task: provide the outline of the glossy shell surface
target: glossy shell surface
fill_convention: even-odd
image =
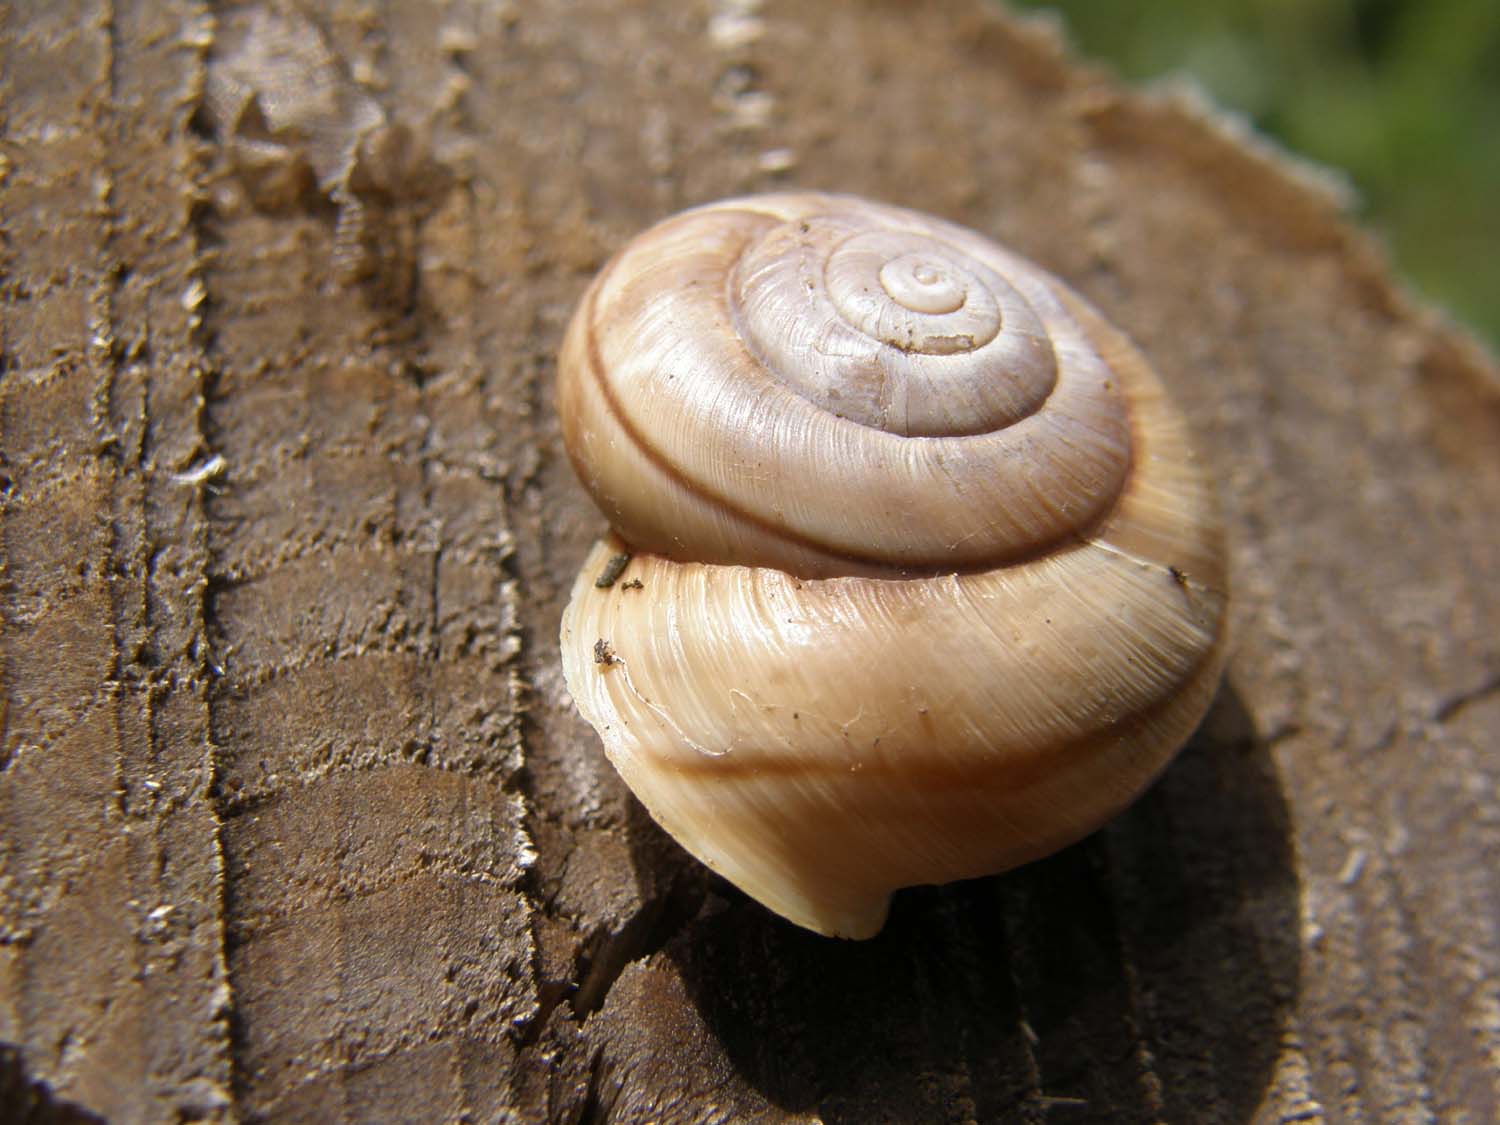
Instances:
[[[972,231],[916,213],[841,196],[798,194],[732,200],[678,215],[635,239],[585,293],[560,355],[558,400],[570,457],[615,531],[585,561],[562,625],[564,668],[572,695],[620,773],[657,820],[693,854],[781,915],[824,934],[867,938],[881,927],[893,889],[1000,871],[1050,852],[1090,832],[1132,800],[1165,766],[1207,709],[1223,664],[1226,575],[1218,510],[1181,418],[1140,353],[1073,292],[1037,267]],[[614,557],[633,557],[608,586],[596,585]]]

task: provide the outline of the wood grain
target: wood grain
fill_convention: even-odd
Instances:
[[[1406,298],[1326,183],[1181,95],[1131,93],[1070,57],[1049,31],[972,1],[676,4],[69,0],[0,10],[0,1110],[19,1120],[1086,1121],[1488,1121],[1500,1116],[1500,825],[1496,796],[1500,723],[1500,374],[1463,336]],[[867,944],[827,942],[774,918],[686,858],[629,797],[565,695],[556,650],[562,599],[601,522],[570,475],[551,410],[552,359],[574,300],[611,250],[652,221],[696,201],[787,185],[854,192],[937,213],[993,234],[1067,278],[1142,344],[1203,435],[1232,520],[1237,654],[1206,726],[1148,798],[1089,841],[1011,875],[898,895],[887,931]]]

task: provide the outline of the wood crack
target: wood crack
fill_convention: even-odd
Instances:
[[[1500,693],[1500,674],[1496,674],[1485,680],[1474,688],[1449,696],[1432,709],[1431,719],[1440,724],[1449,723],[1471,706],[1482,704]]]

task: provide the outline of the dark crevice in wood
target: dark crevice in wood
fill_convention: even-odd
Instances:
[[[589,1062],[584,1098],[573,1125],[608,1125],[615,1119],[614,1111],[621,1092],[619,1084],[613,1080],[611,1063],[606,1060],[604,1050],[600,1048],[594,1051]]]
[[[230,674],[218,609],[223,586],[220,578],[210,492],[204,487],[198,500],[202,568],[197,606],[203,633],[196,653],[206,715],[208,791],[213,810],[219,873],[217,915],[220,931],[225,1003],[219,1015],[227,1043],[229,1091],[234,1108],[244,1107],[252,1079],[246,1060],[250,1037],[236,991],[232,967],[241,936],[235,927],[237,892],[224,828],[235,814],[232,797],[224,789],[229,754],[219,705]],[[195,338],[201,374],[201,395],[195,417],[202,452],[207,454],[224,448],[214,416],[221,374],[215,328],[216,314],[211,277],[223,237],[210,204],[204,199],[189,210],[188,228],[196,248],[194,277],[205,289]],[[216,43],[211,39],[200,49],[200,97],[185,118],[190,129],[198,131],[199,152],[194,171],[203,178],[224,156],[211,127],[205,127],[207,109],[201,94]]]
[[[1465,709],[1485,702],[1500,693],[1500,673],[1470,689],[1453,695],[1445,699],[1434,708],[1432,715],[1433,720],[1441,724],[1450,722],[1460,715]]]
[[[45,1082],[28,1076],[20,1051],[10,1045],[0,1044],[0,1107],[10,1125],[104,1125],[105,1118],[56,1095]]]
[[[577,1019],[583,1020],[603,1007],[612,988],[628,964],[646,959],[662,949],[689,925],[702,905],[702,888],[693,880],[678,880],[648,897],[637,912],[620,928],[596,930],[583,941],[576,953],[575,989],[570,1004]]]
[[[1020,1077],[1024,1084],[1020,1091],[1020,1111],[1028,1123],[1045,1121],[1046,1113],[1042,1105],[1043,1075],[1037,1051],[1040,1039],[1031,1021],[1027,994],[1029,990],[1027,983],[1035,957],[1035,950],[1026,926],[1020,898],[1008,886],[998,890],[1006,940],[1004,963],[1007,980],[1015,998],[1013,1016],[1022,1063]]]
[[[221,783],[224,767],[224,742],[215,724],[214,694],[226,674],[213,642],[218,629],[213,581],[213,549],[209,503],[219,489],[210,477],[192,484],[190,551],[198,566],[188,609],[195,627],[194,643],[185,655],[188,675],[202,709],[202,757],[203,793],[211,811],[212,891],[219,1001],[207,1018],[221,1045],[231,1114],[245,1085],[242,1058],[243,1030],[229,969],[233,935],[229,925],[233,895],[226,858],[224,828],[227,812]],[[191,282],[206,290],[190,323],[192,371],[199,390],[189,421],[199,463],[209,463],[218,455],[209,403],[214,398],[218,370],[212,359],[214,345],[212,297],[207,291],[215,234],[208,205],[201,195],[201,184],[210,160],[203,145],[193,145],[187,172],[192,181],[195,196],[184,204],[184,232],[191,242]],[[187,131],[203,111],[203,92],[212,42],[197,44],[193,101],[178,108],[179,120]]]

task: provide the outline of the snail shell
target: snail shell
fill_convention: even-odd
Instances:
[[[656,819],[694,855],[779,914],[820,933],[863,939],[880,930],[894,888],[994,873],[1045,855],[1089,833],[1133,800],[1165,766],[1206,711],[1223,665],[1226,581],[1220,517],[1180,416],[1140,353],[1073,292],[1031,263],[971,231],[912,211],[811,192],[729,200],[672,217],[627,245],[589,286],[560,352],[558,399],[566,445],[580,477],[615,529],[587,558],[562,622],[563,667],[572,695],[622,776]]]

